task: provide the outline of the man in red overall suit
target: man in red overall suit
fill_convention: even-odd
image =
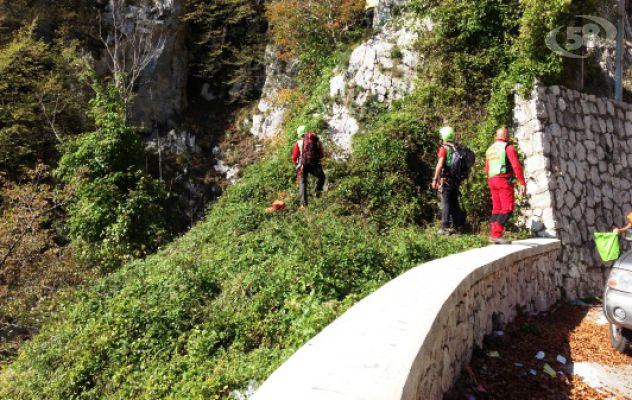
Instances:
[[[526,192],[526,184],[522,168],[515,147],[508,143],[509,137],[509,131],[505,128],[501,128],[497,130],[496,142],[486,151],[486,169],[493,205],[491,220],[490,240],[496,244],[508,244],[512,242],[502,238],[507,223],[512,215],[514,208],[514,193],[513,180],[516,176],[521,186],[521,196]]]

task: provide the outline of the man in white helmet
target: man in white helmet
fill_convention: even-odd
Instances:
[[[455,129],[447,126],[440,129],[440,133],[443,143],[438,152],[438,160],[432,185],[435,190],[438,190],[441,196],[442,209],[441,218],[441,228],[440,233],[444,235],[450,235],[463,228],[465,223],[465,215],[460,205],[459,200],[460,195],[459,186],[459,182],[451,176],[451,170],[454,152],[456,151],[455,140]]]

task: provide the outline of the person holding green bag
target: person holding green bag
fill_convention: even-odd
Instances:
[[[626,232],[626,236],[625,239],[628,240],[632,240],[632,212],[631,212],[627,214],[626,218],[628,222],[629,223],[625,226],[621,228],[614,228],[613,233],[619,234],[625,232]]]
[[[610,232],[595,232],[594,234],[595,244],[602,261],[606,262],[613,261],[618,259],[620,255],[620,247],[618,233]]]
[[[632,212],[627,214],[626,218],[628,222],[626,226],[619,228],[615,227],[612,232],[595,232],[594,236],[595,238],[595,243],[600,256],[604,262],[614,261],[620,257],[620,251],[619,234],[627,231],[626,240],[632,240]]]

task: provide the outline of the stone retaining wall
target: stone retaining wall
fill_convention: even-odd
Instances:
[[[632,199],[630,191],[632,185],[632,105],[581,93],[558,86],[544,87],[536,87],[527,100],[517,95],[514,116],[519,147],[525,156],[525,169],[530,206],[524,216],[528,225],[540,236],[559,237],[564,245],[560,261],[568,267],[568,273],[564,278],[564,288],[570,296],[579,297],[602,294],[607,271],[596,250],[593,237],[595,231],[610,232],[614,226],[625,226],[625,215],[632,210]]]
[[[519,308],[529,311],[544,311],[561,298],[564,269],[557,264],[560,248],[559,241],[552,239],[534,239],[507,246],[492,246],[458,254],[422,265],[395,279],[353,307],[300,349],[259,388],[251,400],[421,400],[440,399],[456,380],[463,366],[469,362],[474,346],[481,345],[485,335],[511,321]]]

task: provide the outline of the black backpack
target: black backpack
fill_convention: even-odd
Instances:
[[[450,168],[450,178],[454,180],[456,183],[460,183],[469,177],[471,170],[475,163],[476,157],[473,151],[467,147],[459,144],[450,144],[448,145],[452,150],[452,156]]]

